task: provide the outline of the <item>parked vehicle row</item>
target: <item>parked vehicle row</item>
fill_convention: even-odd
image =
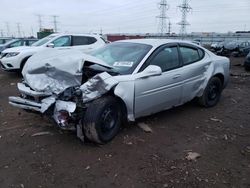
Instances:
[[[52,35],[36,43],[35,46],[54,47],[59,48],[47,48],[31,56],[22,70],[24,81],[17,85],[22,97],[9,97],[9,104],[33,112],[37,112],[51,116],[61,129],[76,130],[77,136],[82,140],[87,139],[102,144],[110,141],[116,136],[124,122],[133,121],[139,118],[181,105],[197,97],[200,104],[206,107],[211,107],[217,104],[223,90],[227,85],[229,77],[229,58],[221,57],[198,45],[188,42],[175,40],[153,39],[130,40],[120,41],[104,45],[104,41],[100,37],[88,36],[88,40],[83,40],[82,36],[66,35]],[[92,51],[88,55],[72,48],[67,50],[67,47],[78,44],[82,45],[84,41],[91,41],[82,49],[88,51],[99,44],[103,46]],[[8,68],[7,61],[9,55],[13,58],[19,54],[7,55],[18,51],[13,50],[8,52],[1,59],[4,66]],[[19,50],[20,55],[26,52]],[[15,68],[20,68],[19,63]]]
[[[250,42],[248,41],[230,41],[228,42],[220,42],[211,44],[211,50],[217,54],[217,55],[228,56],[243,57],[243,56],[245,57],[250,51]]]
[[[29,39],[24,38],[22,39],[13,39],[9,41],[4,44],[0,45],[0,53],[6,49],[8,48],[12,48],[22,46],[30,46],[35,42],[39,40],[37,39]]]

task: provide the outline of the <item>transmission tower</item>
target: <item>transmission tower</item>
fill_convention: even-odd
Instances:
[[[42,23],[42,15],[39,14],[35,16],[39,17],[38,18],[39,31],[42,31],[42,26],[43,28]]]
[[[168,17],[167,17],[166,13],[169,8],[169,6],[167,2],[167,0],[161,0],[159,4],[160,14],[160,15],[156,17],[159,19],[158,32],[162,35],[167,32],[167,21]]]
[[[8,37],[10,37],[10,33],[9,22],[5,22],[7,34]]]
[[[20,27],[21,27],[19,22],[18,24],[17,22],[17,27],[18,37],[21,37],[21,32]]]
[[[58,24],[57,18],[60,16],[55,15],[51,16],[53,17],[54,31],[55,32],[59,31],[58,30],[57,24]]]
[[[168,28],[168,34],[171,35],[171,28],[172,24],[169,19]]]
[[[182,4],[178,6],[180,10],[182,13],[182,20],[177,24],[181,26],[180,33],[182,36],[186,35],[186,26],[189,25],[190,25],[187,20],[187,15],[192,9],[188,2],[190,0],[183,0],[183,3]]]

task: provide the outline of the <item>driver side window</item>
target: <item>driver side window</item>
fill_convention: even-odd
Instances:
[[[180,63],[179,64],[178,49],[175,45],[175,47],[166,47],[161,50],[152,60],[150,64],[159,66],[162,70],[162,72],[163,72],[174,69],[175,68],[179,67]]]
[[[65,36],[58,38],[52,42],[54,45],[54,47],[64,47],[72,45],[71,44],[70,40],[70,36]]]

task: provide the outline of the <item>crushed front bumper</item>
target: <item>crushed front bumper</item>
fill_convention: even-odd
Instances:
[[[55,103],[56,99],[53,96],[46,98],[40,101],[42,102],[36,102],[26,99],[19,97],[9,97],[9,104],[10,104],[16,107],[24,109],[38,112],[43,113],[48,110],[48,109],[51,105]]]
[[[54,96],[50,93],[38,92],[33,90],[29,87],[22,83],[18,83],[18,89],[23,97],[12,97],[14,96],[9,97],[9,104],[13,105],[13,106],[28,110],[35,111],[42,113],[44,113],[51,105],[55,103],[56,100]]]

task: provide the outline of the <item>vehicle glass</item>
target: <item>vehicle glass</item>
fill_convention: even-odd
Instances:
[[[176,68],[179,66],[178,48],[176,47],[167,47],[163,49],[151,60],[150,64],[152,65],[156,65],[159,66],[162,70],[163,72],[166,71]]]
[[[152,47],[152,46],[144,44],[131,43],[127,42],[114,42],[116,43],[111,43],[99,49],[92,52],[91,55],[92,55],[102,60],[109,65],[113,67],[115,71],[121,74],[127,74],[132,73],[139,63],[149,51]]]
[[[39,40],[36,42],[31,45],[33,46],[41,46],[48,42],[52,39],[56,37],[57,36],[48,36],[44,38]]]
[[[15,47],[22,46],[23,42],[24,41],[21,40],[17,41],[9,45],[9,48]]]
[[[185,65],[187,65],[200,60],[201,59],[197,49],[188,47],[180,47],[180,51],[182,56],[184,66]]]
[[[58,38],[51,42],[54,44],[54,47],[61,47],[70,46],[70,36],[64,36],[59,38]]]
[[[93,37],[78,36],[73,36],[72,39],[73,37],[72,41],[73,39],[73,46],[82,45],[89,45],[95,43],[97,40]]]
[[[36,42],[35,40],[28,40],[30,41],[26,41],[26,45],[29,46],[30,46]]]

